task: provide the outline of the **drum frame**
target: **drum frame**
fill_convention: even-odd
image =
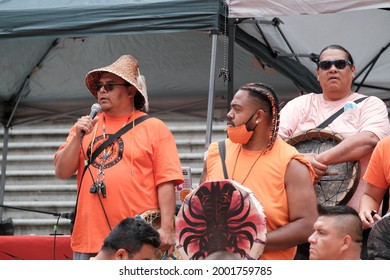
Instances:
[[[350,181],[347,187],[347,191],[342,199],[333,201],[332,198],[340,193],[337,192],[332,195],[327,197],[323,195],[323,199],[317,194],[321,192],[324,193],[323,186],[326,182],[331,180],[325,180],[330,176],[323,176],[320,181],[313,186],[316,188],[317,202],[326,205],[343,205],[347,204],[352,197],[356,190],[359,183],[360,177],[360,164],[357,160],[353,162],[349,162],[330,165],[330,167],[338,165],[346,164],[350,164],[353,166],[351,168],[347,168],[347,170],[351,170],[351,176]],[[334,147],[344,139],[341,134],[324,129],[314,128],[300,133],[295,135],[290,138],[286,139],[287,143],[297,148],[300,153],[307,153],[304,151],[300,151],[296,146],[306,141],[316,142],[321,143],[335,143]],[[312,151],[310,152],[319,154],[321,146],[318,146],[316,151]]]

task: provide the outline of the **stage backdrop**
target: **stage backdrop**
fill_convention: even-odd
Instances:
[[[0,260],[72,260],[72,251],[70,247],[70,236],[4,236],[0,236]]]

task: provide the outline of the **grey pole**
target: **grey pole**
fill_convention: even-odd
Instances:
[[[207,116],[206,133],[205,146],[206,150],[207,150],[210,143],[211,143],[212,131],[213,113],[214,109],[214,104],[215,82],[215,74],[216,62],[217,42],[218,36],[215,32],[211,35],[212,37],[212,49],[211,56],[210,71],[209,90],[208,99]]]
[[[0,204],[3,205],[4,199],[5,187],[6,167],[7,159],[8,145],[9,127],[4,127],[3,141],[2,158],[1,170],[0,187]],[[3,213],[3,209],[4,208],[0,207],[0,221],[2,221]]]

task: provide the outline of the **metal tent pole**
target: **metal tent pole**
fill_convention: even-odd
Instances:
[[[4,129],[3,140],[2,159],[1,170],[0,189],[0,204],[3,204],[4,200],[5,187],[6,167],[7,161],[8,143],[9,131],[9,127],[5,126]],[[4,208],[0,207],[0,221],[2,221],[3,213],[3,209]]]
[[[231,111],[230,110],[230,104],[233,98],[234,92],[233,94],[234,88],[234,83],[233,79],[234,73],[234,56],[235,36],[235,20],[233,19],[229,19],[229,33],[228,40],[229,38],[228,45],[228,84],[227,105],[227,112]]]
[[[207,150],[210,143],[211,143],[212,131],[213,113],[214,109],[214,104],[215,82],[215,72],[216,62],[217,42],[218,36],[216,33],[212,33],[212,50],[211,54],[210,73],[209,88],[208,101],[207,114],[206,133],[205,146],[206,150]]]

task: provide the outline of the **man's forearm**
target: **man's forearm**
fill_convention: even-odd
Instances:
[[[325,165],[336,164],[344,162],[355,161],[359,160],[366,155],[372,152],[375,146],[379,139],[375,134],[368,132],[362,132],[361,134],[356,136],[352,136],[342,141],[334,147],[330,149],[319,154],[316,158],[316,160]]]
[[[158,199],[160,211],[161,221],[161,228],[171,229],[174,227],[175,201],[175,191],[173,182],[166,182],[168,183],[160,184],[158,187]]]
[[[78,168],[79,155],[80,151],[80,144],[79,140],[74,137],[67,145],[63,150],[59,152],[54,161],[56,176],[62,179],[65,179],[70,177],[75,173]]]
[[[293,222],[291,222],[279,228],[268,233],[267,236],[265,251],[270,251],[281,250],[293,247],[297,245],[302,243],[307,242],[308,237],[312,234],[312,223],[304,219],[300,219]]]

